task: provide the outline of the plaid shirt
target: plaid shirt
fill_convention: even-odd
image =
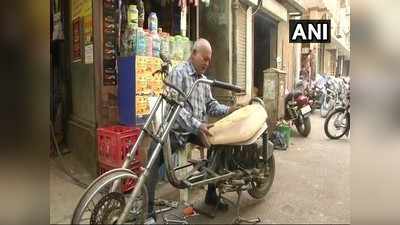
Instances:
[[[200,83],[193,91],[188,101],[192,104],[193,108],[193,113],[190,113],[191,109],[187,103],[185,103],[184,108],[180,112],[177,121],[179,128],[186,130],[193,131],[193,133],[197,133],[200,126],[202,122],[206,122],[209,116],[221,116],[227,114],[229,110],[228,106],[221,104],[212,96],[211,89],[209,85],[204,83]],[[168,77],[168,81],[187,94],[194,83],[197,79],[206,77],[203,75],[197,76],[193,64],[189,61],[185,62],[176,66]]]

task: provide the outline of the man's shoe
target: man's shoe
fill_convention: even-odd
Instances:
[[[212,191],[208,190],[205,197],[205,203],[208,205],[213,205],[215,206],[218,202],[219,200],[217,195],[215,191]]]
[[[215,194],[208,194],[207,192],[205,199],[205,204],[212,206],[216,206],[217,209],[224,211],[228,210],[229,207],[228,204],[225,203],[219,200],[218,196]]]

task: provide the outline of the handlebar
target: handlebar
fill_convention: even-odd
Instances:
[[[228,83],[215,80],[214,80],[212,84],[212,86],[218,87],[224,89],[239,93],[244,91],[241,87],[234,85]]]
[[[210,85],[210,86],[214,86],[222,88],[236,92],[242,92],[244,91],[241,87],[227,83],[219,81],[207,79],[208,78],[202,78],[195,81],[195,82],[186,94],[184,92],[174,85],[164,80],[163,79],[164,84],[178,92],[183,98],[184,96],[184,101],[188,102],[188,100],[192,93],[195,89],[200,83],[204,83]]]
[[[161,59],[164,63],[168,63],[171,64],[171,62],[169,58],[162,53],[160,53],[160,57]]]

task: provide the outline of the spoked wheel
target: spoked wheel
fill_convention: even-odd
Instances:
[[[122,211],[125,206],[125,198],[123,194],[121,193],[115,192],[111,192],[111,193],[104,195],[96,205],[93,210],[93,212],[90,217],[90,224],[115,224],[117,221]]]
[[[137,180],[137,176],[131,171],[123,169],[117,169],[111,171],[96,179],[86,190],[75,209],[71,222],[71,224],[116,224],[126,206],[127,199],[129,198],[130,194],[124,194],[122,191],[121,185],[116,186],[116,188],[112,188],[115,181],[121,184],[131,179]],[[148,196],[146,187],[143,185],[133,203],[125,220],[125,223],[134,224],[143,224],[147,216]]]
[[[337,109],[330,114],[328,116],[325,121],[324,125],[324,129],[326,136],[332,139],[338,139],[340,138],[348,132],[350,128],[350,114],[345,112],[345,110],[341,108],[342,109]]]
[[[274,155],[272,155],[267,161],[267,163],[265,163],[260,160],[259,165],[256,167],[261,169],[260,177],[251,182],[252,187],[248,192],[250,196],[256,199],[260,199],[264,197],[269,191],[272,185],[274,179],[275,173],[275,164]]]

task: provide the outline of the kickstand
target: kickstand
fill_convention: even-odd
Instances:
[[[248,223],[249,224],[256,224],[261,222],[261,219],[259,217],[251,219],[247,219],[240,216],[240,202],[242,191],[243,190],[238,190],[237,192],[238,196],[237,201],[235,205],[236,209],[236,217],[232,222],[232,224]]]

